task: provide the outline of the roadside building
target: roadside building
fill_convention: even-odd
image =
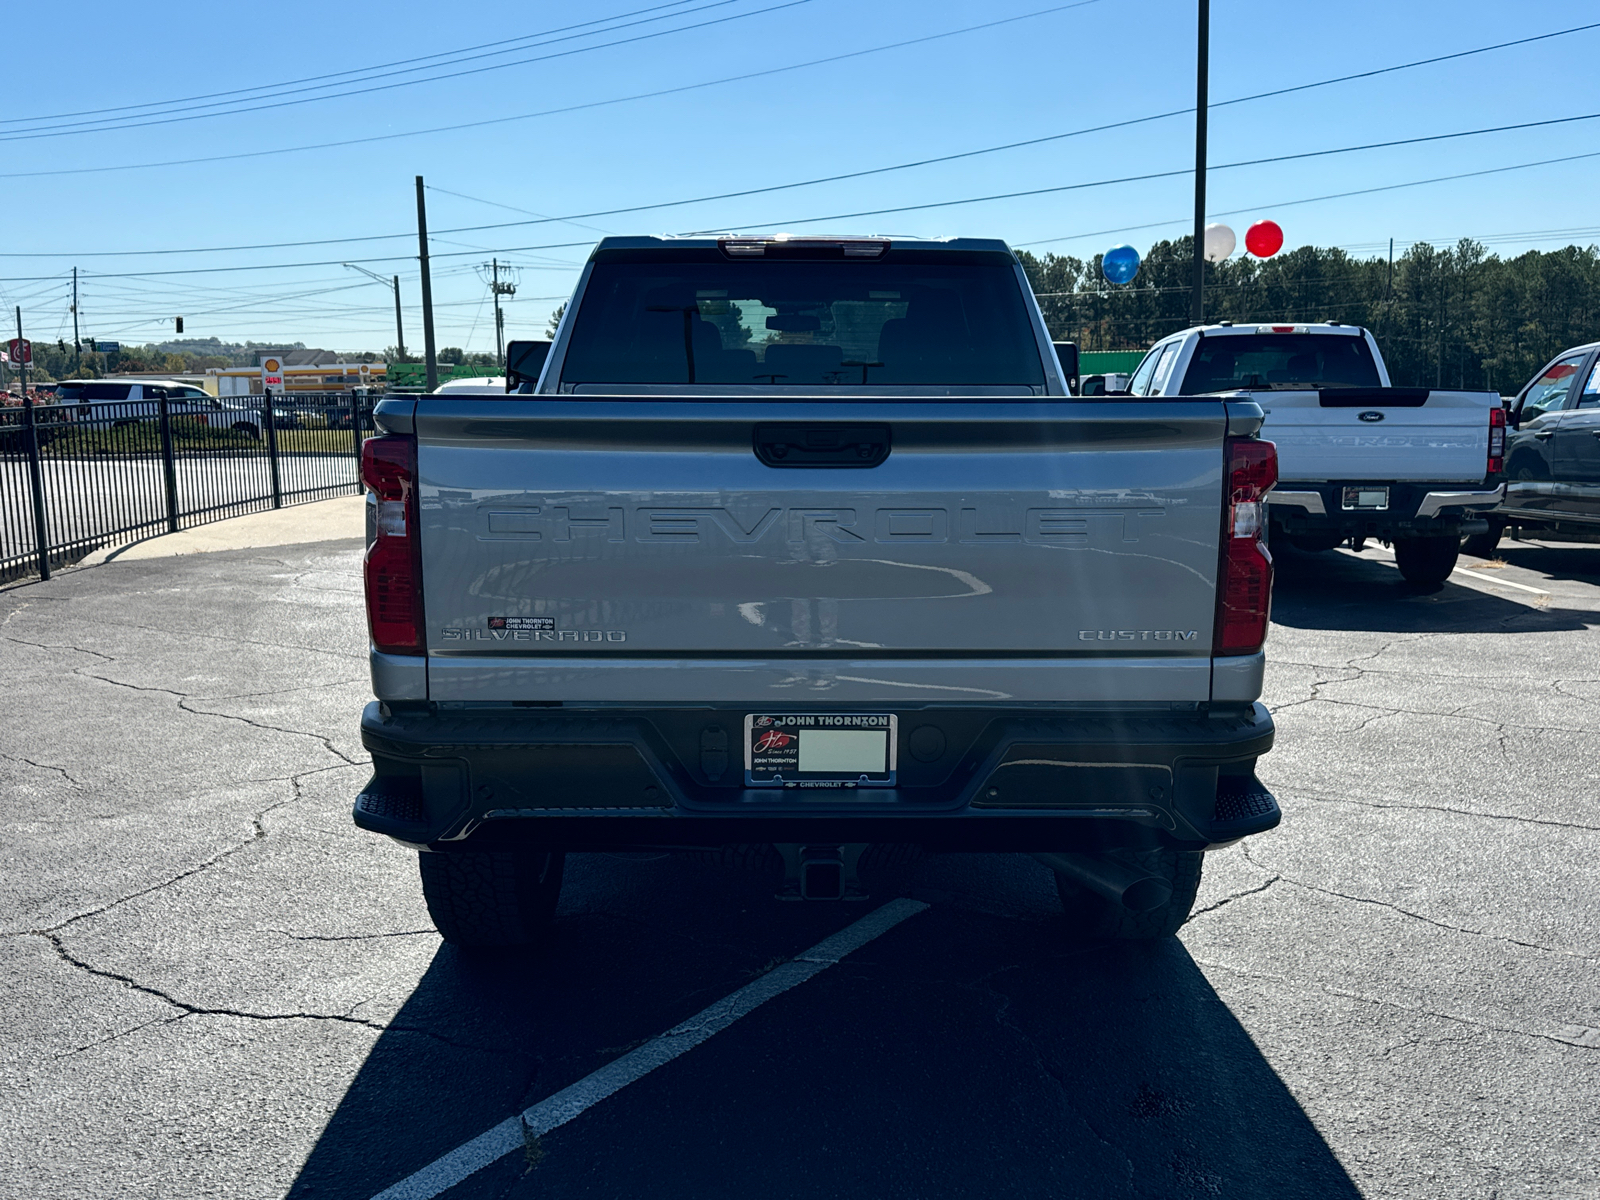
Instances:
[[[387,375],[386,363],[344,362],[335,352],[313,349],[294,349],[280,354],[262,354],[256,367],[214,368],[208,373],[214,383],[206,389],[220,396],[261,395],[267,387],[277,394],[344,392],[360,388],[384,389]]]

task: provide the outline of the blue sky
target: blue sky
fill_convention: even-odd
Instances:
[[[0,302],[22,305],[30,336],[70,336],[68,272],[79,266],[84,333],[138,343],[166,338],[180,312],[188,335],[378,350],[394,340],[389,292],[337,264],[351,259],[401,279],[409,348],[421,349],[413,176],[427,178],[430,230],[578,214],[800,181],[1061,133],[1193,105],[1193,0],[1100,0],[970,33],[755,78],[529,119],[500,120],[789,66],[1054,8],[1061,0],[722,0],[617,0],[588,4],[261,3],[245,6],[170,0],[166,5],[26,5],[7,24],[26,56],[8,55],[5,136],[91,118],[21,119],[146,104],[344,72],[609,18],[642,24],[550,34],[564,40],[476,59],[474,75],[205,119],[15,141],[2,161]],[[1225,162],[1599,112],[1600,28],[1526,46],[1212,111],[1208,208],[1240,231],[1259,216],[1278,220],[1290,246],[1313,243],[1378,254],[1388,243],[1479,237],[1499,254],[1600,241],[1600,156],[1315,204],[1302,199],[1600,151],[1600,120],[1240,169],[1215,169]],[[434,236],[438,344],[493,349],[492,311],[477,266],[497,253],[518,266],[518,296],[508,304],[507,336],[538,336],[600,230],[624,234],[748,228],[998,236],[1032,249],[1087,256],[1124,241],[1138,248],[1185,231],[1193,208],[1190,175],[811,225],[805,219],[1189,168],[1193,153],[1193,117],[1182,117],[865,178],[641,213]],[[1600,4],[1344,0],[1336,6],[1212,3],[1212,102],[1600,21]],[[410,234],[391,239],[291,248],[122,256],[107,253]],[[486,121],[478,127],[302,152],[288,148]],[[84,170],[239,154],[254,157],[132,170]],[[207,268],[248,269],[130,277],[130,273]],[[360,87],[418,78],[388,70]],[[586,47],[691,26],[628,44]],[[546,61],[498,64],[577,49]]]

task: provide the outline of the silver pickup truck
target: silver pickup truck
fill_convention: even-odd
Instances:
[[[1276,465],[1258,405],[1219,397],[1082,401],[1069,394],[1032,293],[1010,249],[990,239],[609,238],[592,253],[538,379],[503,397],[386,397],[362,456],[369,515],[365,573],[374,693],[360,725],[375,773],[354,804],[355,823],[418,849],[426,902],[444,938],[470,947],[529,944],[555,906],[565,852],[669,847],[769,865],[784,895],[817,900],[857,896],[874,863],[919,850],[1028,853],[1054,870],[1074,927],[1093,936],[1152,937],[1173,933],[1190,913],[1204,852],[1276,825],[1281,812],[1253,769],[1274,738],[1261,693],[1271,580],[1263,516]]]

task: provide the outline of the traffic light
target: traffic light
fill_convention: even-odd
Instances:
[[[178,315],[175,319],[175,334],[181,334],[184,332],[184,318]]]
[[[65,354],[65,346],[64,339],[58,339],[58,348],[61,353]]]

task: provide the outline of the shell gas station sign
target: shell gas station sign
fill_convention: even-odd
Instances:
[[[267,387],[284,385],[280,361],[276,358],[269,357],[262,362],[263,385]]]

